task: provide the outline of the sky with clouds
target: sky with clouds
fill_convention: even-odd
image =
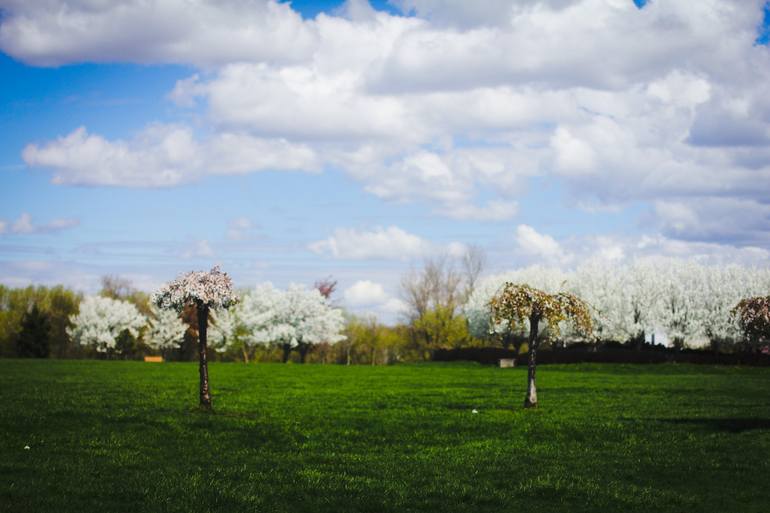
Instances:
[[[311,283],[330,275],[339,281],[338,303],[355,311],[373,311],[388,319],[397,318],[399,276],[428,256],[460,255],[469,244],[486,249],[489,273],[536,263],[571,268],[593,258],[617,263],[652,254],[766,266],[770,255],[770,5],[764,0],[421,0],[335,1],[216,0],[111,1],[89,0],[0,0],[0,282],[13,286],[62,283],[86,292],[97,290],[100,276],[117,273],[147,291],[185,270],[221,264],[243,288],[263,281]]]

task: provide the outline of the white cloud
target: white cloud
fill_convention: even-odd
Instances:
[[[391,259],[402,260],[424,256],[432,250],[432,245],[427,241],[395,226],[384,228],[380,227],[370,231],[341,228],[336,229],[329,238],[311,243],[309,247],[314,253],[330,255],[335,258],[359,260],[368,259]]]
[[[27,213],[22,213],[18,219],[13,223],[12,228],[13,233],[20,233],[24,234],[33,233],[35,229],[31,221],[31,216]]]
[[[80,129],[55,141],[27,146],[23,156],[29,165],[51,168],[58,183],[142,186],[176,185],[210,173],[243,173],[268,169],[313,170],[341,168],[371,193],[390,200],[423,202],[438,215],[467,220],[492,221],[511,218],[531,176],[555,177],[573,201],[603,210],[642,201],[654,208],[648,227],[674,239],[766,245],[765,203],[770,194],[770,102],[765,90],[770,78],[770,51],[754,43],[765,0],[707,0],[699,2],[650,2],[640,11],[628,0],[532,0],[467,2],[456,0],[398,0],[397,5],[416,16],[394,16],[374,11],[362,1],[349,2],[340,16],[323,14],[305,21],[287,5],[268,1],[219,2],[170,0],[162,5],[140,2],[119,4],[81,0],[7,1],[0,27],[0,49],[28,63],[52,65],[86,61],[194,64],[200,69],[178,83],[169,96],[180,106],[202,105],[207,137],[197,138],[188,127],[154,124],[133,139],[111,141]],[[382,254],[347,248],[334,236],[315,245],[327,254]],[[722,228],[702,205],[718,205]],[[748,209],[754,217],[748,228],[740,215]]]
[[[519,251],[524,254],[532,257],[541,258],[552,263],[565,263],[571,259],[564,251],[560,244],[552,237],[546,234],[542,234],[538,232],[531,226],[522,224],[517,227],[516,234],[516,241]]]
[[[386,322],[390,322],[394,320],[406,310],[406,305],[401,299],[394,297],[387,293],[384,287],[381,283],[375,282],[368,280],[358,280],[345,290],[343,294],[344,303],[350,309],[358,314],[369,315],[373,315]]]
[[[353,307],[360,307],[378,305],[385,303],[389,300],[389,297],[380,283],[376,283],[368,280],[361,280],[356,282],[345,290],[343,295],[346,303]]]
[[[238,241],[245,240],[254,235],[254,232],[257,227],[253,221],[245,217],[241,217],[231,220],[228,225],[227,234],[227,239]]]
[[[30,64],[52,66],[81,62],[182,63],[207,66],[236,61],[297,61],[310,55],[317,38],[316,31],[285,3],[259,0],[233,1],[198,0],[166,0],[162,2],[95,2],[90,0],[38,1],[11,0],[4,2],[3,22],[0,26],[0,48],[5,52]]]
[[[576,137],[573,136],[567,128],[559,127],[554,134],[551,140],[551,144],[555,153],[557,168],[564,174],[591,174],[595,169],[596,163],[593,149],[589,144]]]
[[[208,241],[204,239],[205,240],[198,240],[193,246],[186,250],[182,254],[183,258],[189,259],[196,258],[209,258],[214,256],[215,252]]]
[[[70,218],[60,218],[54,219],[48,223],[42,224],[37,224],[33,223],[31,215],[25,212],[20,215],[14,222],[10,224],[10,232],[17,234],[33,234],[57,232],[63,230],[75,227],[79,225],[79,220]],[[0,234],[6,233],[9,224],[8,222],[0,220]]]
[[[28,165],[48,168],[54,171],[53,181],[60,184],[103,185],[137,187],[156,187],[171,186],[197,179],[206,174],[240,174],[264,170],[296,170],[315,171],[318,165],[313,150],[303,145],[292,144],[284,140],[266,140],[242,134],[221,133],[199,142],[188,127],[173,125],[151,125],[131,141],[120,140],[110,141],[98,135],[89,134],[83,126],[68,135],[43,145],[30,144],[23,150],[23,158]]]

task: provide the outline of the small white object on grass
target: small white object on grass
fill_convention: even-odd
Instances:
[[[477,414],[479,413],[478,410],[474,409],[472,411],[473,414]]]
[[[29,445],[25,445],[24,448],[26,450],[30,450],[30,446]]]

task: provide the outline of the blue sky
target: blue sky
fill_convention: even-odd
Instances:
[[[52,0],[50,8],[0,0],[0,134],[0,282],[13,286],[61,283],[92,293],[103,274],[123,275],[149,290],[180,272],[220,263],[243,288],[268,279],[281,286],[332,276],[341,283],[337,301],[355,311],[373,311],[387,319],[397,318],[399,276],[426,258],[445,255],[455,258],[469,245],[479,245],[488,253],[488,273],[531,264],[573,267],[600,257],[615,265],[636,258],[662,256],[765,265],[770,252],[770,105],[763,90],[768,78],[768,4],[758,1],[713,0],[702,4],[601,0],[521,2],[351,1],[293,1],[290,6],[259,0],[239,3],[198,1],[176,25],[132,2],[124,3],[132,17],[114,6],[86,7],[79,0]],[[90,17],[90,31],[79,31],[66,16]],[[371,297],[344,293],[356,284]],[[173,14],[177,0],[160,3]]]

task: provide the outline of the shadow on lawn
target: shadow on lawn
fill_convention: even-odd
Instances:
[[[699,425],[715,431],[735,433],[740,433],[751,430],[770,430],[770,419],[766,418],[673,418],[671,419],[659,419],[659,421],[674,424],[684,424]]]

